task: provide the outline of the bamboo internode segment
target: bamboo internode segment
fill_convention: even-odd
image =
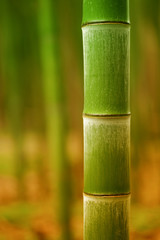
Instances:
[[[116,117],[98,117],[94,118],[85,116],[84,119],[84,192],[97,195],[113,195],[126,194],[130,192],[130,180],[129,176],[130,162],[130,116]]]
[[[94,115],[105,115],[130,114],[130,92],[129,77],[130,73],[129,69],[130,63],[130,26],[123,24],[98,24],[96,25],[88,25],[82,28],[83,34],[84,68],[84,113]]]
[[[87,240],[100,240],[98,239],[105,240],[125,240],[129,239],[129,219],[130,199],[130,195],[126,196],[112,197],[96,197],[92,196],[84,195],[84,239]]]
[[[107,21],[118,22],[122,22],[129,23],[129,0],[83,0],[83,24],[97,22],[103,22]]]

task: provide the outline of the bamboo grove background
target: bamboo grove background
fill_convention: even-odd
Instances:
[[[0,240],[18,239],[25,240],[36,240],[41,239],[48,240],[69,239],[82,240],[82,202],[83,180],[82,119],[83,99],[83,79],[81,21],[82,15],[82,0],[57,1],[45,0],[31,0],[27,1],[13,0],[1,0],[0,5]],[[131,239],[149,239],[160,240],[160,234],[160,123],[160,66],[160,1],[140,0],[130,0],[131,21],[132,25],[131,34],[131,87],[132,137],[131,147],[132,169]]]

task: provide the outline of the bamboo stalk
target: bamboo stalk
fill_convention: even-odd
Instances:
[[[18,192],[20,200],[24,200],[25,196],[24,185],[24,176],[26,169],[26,160],[23,153],[22,149],[23,141],[23,115],[24,107],[23,88],[23,84],[20,73],[20,64],[22,60],[20,57],[21,56],[20,51],[22,45],[21,36],[21,27],[19,21],[19,19],[14,10],[14,4],[7,0],[3,0],[1,3],[2,30],[3,36],[3,67],[4,75],[6,83],[6,114],[8,125],[8,129],[10,133],[13,138],[15,146],[14,158],[15,164],[15,174],[17,179],[18,185]]]
[[[95,115],[110,115],[125,114],[130,112],[129,91],[129,84],[128,80],[129,76],[129,33],[130,27],[126,24],[109,24],[104,23],[104,24],[89,25],[82,28],[83,32],[84,61],[84,75],[85,79],[84,86],[84,113]]]
[[[100,239],[115,240],[121,239],[125,240],[129,240],[129,225],[130,179],[130,83],[130,45],[129,6],[128,0],[105,0],[83,0],[83,25],[82,29],[83,37],[84,69],[84,193],[84,240],[92,239],[96,240]]]
[[[39,6],[38,19],[40,42],[40,52],[42,68],[42,79],[44,91],[44,98],[46,114],[46,122],[47,134],[50,156],[54,176],[56,177],[52,180],[56,179],[56,187],[58,206],[58,211],[57,211],[62,229],[62,234],[61,238],[67,240],[71,239],[70,224],[70,186],[69,165],[68,160],[66,154],[66,120],[65,107],[64,86],[62,80],[59,55],[58,27],[56,15],[56,2],[49,0],[39,0]]]
[[[130,116],[120,117],[88,117],[84,116],[84,155],[86,161],[84,167],[84,192],[97,195],[113,195],[126,194],[130,192],[129,177],[129,162],[130,140]]]
[[[89,239],[96,240],[100,239],[103,240],[109,239],[116,240],[121,240],[128,239],[129,237],[129,224],[128,220],[129,216],[130,200],[130,196],[128,195],[121,196],[115,197],[116,196],[104,197],[106,196],[100,197],[88,195],[84,195],[84,239],[87,240],[91,240]]]

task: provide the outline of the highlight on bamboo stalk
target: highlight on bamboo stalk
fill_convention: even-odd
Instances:
[[[130,170],[130,85],[129,81],[130,77],[130,37],[129,14],[129,0],[114,1],[108,0],[104,1],[100,0],[83,0],[83,23],[82,27],[83,39],[84,69],[84,194],[84,240],[92,239],[95,240],[100,239],[129,240],[129,235]]]

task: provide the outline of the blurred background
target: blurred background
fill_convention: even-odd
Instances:
[[[82,122],[83,100],[83,62],[81,29],[82,7],[82,0],[0,0],[0,7],[0,240],[82,240],[83,231],[82,216],[83,212],[82,208],[83,204],[82,198],[83,186],[83,151]],[[131,240],[141,240],[145,239],[160,240],[160,93],[160,0],[130,0],[131,24],[131,98],[132,120],[132,138],[131,147],[132,169],[131,173],[132,181],[131,234]]]

